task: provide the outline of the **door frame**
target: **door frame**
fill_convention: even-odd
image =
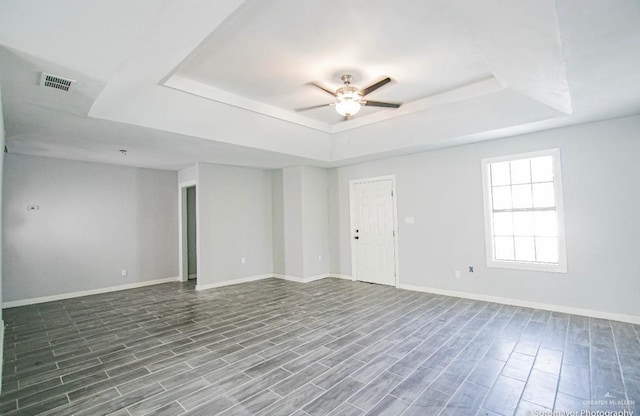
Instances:
[[[394,241],[394,267],[395,287],[399,288],[399,272],[398,241],[399,235],[398,231],[397,208],[397,201],[396,178],[395,174],[374,177],[353,179],[349,180],[350,223],[349,236],[350,241],[351,255],[352,281],[357,281],[356,248],[354,236],[354,211],[354,187],[356,184],[381,181],[391,180],[392,184],[392,209]]]
[[[198,217],[198,194],[196,181],[186,181],[188,182],[179,183],[178,210],[179,219],[178,223],[179,227],[179,280],[183,282],[188,281],[188,253],[187,230],[187,188],[194,187],[196,188],[196,224],[198,224],[197,215]],[[196,226],[196,255],[199,260],[199,237],[198,226]]]

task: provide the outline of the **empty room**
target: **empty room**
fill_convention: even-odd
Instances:
[[[399,1],[189,0],[0,1],[0,164],[1,239],[0,304],[0,415],[375,416],[640,416],[640,2],[636,0],[403,0]]]

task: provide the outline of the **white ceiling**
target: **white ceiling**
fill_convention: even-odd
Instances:
[[[502,0],[407,0],[400,2],[303,2],[292,0],[218,0],[212,3],[195,0],[96,0],[89,2],[78,0],[6,0],[0,3],[0,78],[9,152],[176,170],[198,161],[270,168],[294,165],[334,166],[590,121],[640,113],[640,2],[634,0],[530,0],[509,3]],[[361,88],[387,75],[394,81],[369,95],[370,100],[402,102],[400,109],[366,108],[349,121],[344,121],[330,106],[297,113],[296,108],[332,102],[332,96],[306,84],[313,80],[333,90],[340,86],[340,74],[354,74],[354,84]],[[78,80],[70,94],[38,86],[40,71]],[[117,150],[125,148],[130,152],[124,158]]]

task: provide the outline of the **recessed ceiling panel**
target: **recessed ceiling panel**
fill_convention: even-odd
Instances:
[[[304,2],[292,0],[248,1],[215,30],[168,78],[165,85],[208,98],[334,133],[333,127],[345,122],[330,106],[297,113],[294,109],[334,102],[333,96],[306,84],[312,80],[334,90],[341,86],[341,74],[353,74],[353,85],[362,88],[388,75],[393,81],[367,96],[370,100],[409,103],[482,81],[492,76],[480,51],[469,39],[464,29],[437,0],[392,2],[351,1],[347,2]],[[356,117],[365,119],[378,112],[394,113],[390,108],[365,108]]]

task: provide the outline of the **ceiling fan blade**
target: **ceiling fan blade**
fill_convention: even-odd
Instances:
[[[333,96],[336,97],[336,93],[333,91],[315,82],[309,82],[308,85],[315,86],[315,87],[320,89]]]
[[[366,106],[384,107],[391,108],[398,108],[402,105],[398,103],[393,103],[374,101],[366,100],[363,105]]]
[[[390,82],[392,80],[388,77],[385,78],[367,87],[360,90],[360,93],[362,97],[363,97],[381,87]]]
[[[295,109],[294,111],[299,112],[313,109],[322,107],[329,106],[333,105],[335,103],[331,103],[327,104],[324,104],[312,106],[300,108]]]

